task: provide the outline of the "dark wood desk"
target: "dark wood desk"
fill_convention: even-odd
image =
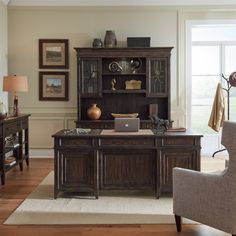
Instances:
[[[28,122],[29,114],[24,114],[17,117],[11,117],[0,121],[0,147],[1,145],[0,154],[0,166],[1,184],[4,185],[5,183],[5,178],[6,172],[18,165],[20,166],[20,170],[23,171],[23,161],[25,160],[27,165],[29,165],[29,151],[28,136],[29,138],[28,131]],[[13,162],[7,164],[6,159],[8,155],[14,157],[16,161],[11,161]]]
[[[105,134],[100,130],[93,130],[88,134],[67,134],[62,130],[52,136],[54,138],[55,162],[55,186],[54,197],[56,198],[59,192],[91,192],[98,198],[100,190],[153,190],[157,198],[163,193],[172,193],[172,171],[173,167],[182,167],[200,171],[200,152],[201,148],[200,141],[202,135],[196,135],[189,132],[168,132],[164,134],[155,134],[151,133],[138,135],[126,134],[115,134],[111,135]]]

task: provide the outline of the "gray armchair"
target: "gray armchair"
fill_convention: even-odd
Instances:
[[[222,138],[222,142],[229,154],[229,161],[228,168],[221,172],[208,173],[204,173],[186,169],[178,168],[174,168],[173,173],[173,211],[175,215],[176,226],[178,232],[181,232],[181,216],[207,225],[226,232],[232,234],[232,236],[236,236],[236,122],[225,121],[223,125]]]

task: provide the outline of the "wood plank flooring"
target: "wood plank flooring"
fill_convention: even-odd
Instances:
[[[19,168],[16,168],[7,173],[5,186],[0,186],[0,236],[46,236],[50,235],[55,236],[155,236],[198,236],[227,236],[228,234],[222,232],[203,225],[183,225],[183,233],[176,233],[175,225],[90,225],[83,226],[79,225],[65,226],[41,225],[43,226],[36,225],[24,226],[9,226],[3,225],[4,221],[14,210],[41,181],[53,168],[53,159],[40,159],[32,158],[30,161],[30,165],[28,168],[24,164],[24,171],[20,173]]]

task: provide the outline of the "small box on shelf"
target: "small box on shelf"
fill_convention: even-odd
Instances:
[[[150,37],[127,37],[127,47],[150,47],[150,43],[151,39]]]
[[[126,90],[131,89],[137,90],[141,89],[141,84],[143,83],[139,80],[130,80],[128,81],[129,80],[125,81],[125,88]]]

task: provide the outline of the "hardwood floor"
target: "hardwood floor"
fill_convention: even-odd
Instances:
[[[179,235],[184,236],[225,236],[230,235],[203,225],[183,225],[182,233],[177,233],[176,230],[175,225],[104,225],[89,225],[84,226],[78,225],[69,226],[69,225],[64,226],[42,225],[28,226],[24,225],[18,226],[9,226],[3,225],[4,221],[14,210],[41,181],[53,168],[53,159],[30,159],[30,165],[28,168],[24,164],[24,171],[20,172],[18,168],[12,170],[7,173],[5,186],[0,186],[0,236],[45,236],[49,235],[64,236],[118,236],[160,236],[175,236]]]

